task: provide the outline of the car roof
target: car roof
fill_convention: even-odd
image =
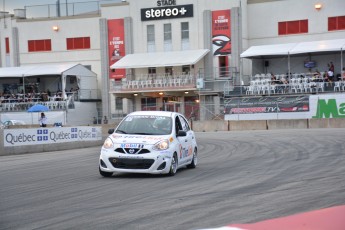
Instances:
[[[179,114],[179,113],[167,111],[135,111],[137,112],[133,112],[128,115],[149,115],[162,116],[166,116],[171,117],[175,114]]]

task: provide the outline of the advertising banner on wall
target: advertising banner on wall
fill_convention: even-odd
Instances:
[[[260,120],[283,119],[310,119],[317,118],[315,119],[330,118],[345,118],[345,94],[325,94],[321,95],[309,95],[291,96],[269,97],[236,98],[230,99],[224,103],[225,120]]]
[[[59,143],[63,143],[79,141],[97,141],[102,139],[101,127],[81,126],[76,127],[65,127],[47,128],[25,129],[8,129],[4,130],[4,147],[12,147],[30,145],[52,144]]]
[[[216,56],[227,55],[231,54],[231,25],[230,10],[220,10],[218,11],[212,11],[212,38],[213,54]]]
[[[292,96],[272,97],[268,96],[264,97],[238,98],[232,98],[226,101],[225,108],[225,114],[242,114],[265,113],[269,113],[292,112],[302,112],[309,111],[309,98],[308,94],[303,96]]]
[[[107,21],[108,27],[108,49],[109,67],[115,63],[123,57],[125,56],[124,30],[124,19],[112,19]],[[126,73],[125,69],[116,69],[112,70],[109,68],[109,78],[112,79],[119,79],[124,78]]]

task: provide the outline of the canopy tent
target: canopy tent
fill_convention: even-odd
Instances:
[[[288,70],[290,74],[290,56],[298,55],[302,54],[311,53],[318,54],[330,52],[340,52],[341,62],[340,60],[342,70],[343,66],[343,57],[342,53],[345,48],[345,39],[335,39],[333,40],[326,40],[306,42],[293,43],[279,44],[267,45],[257,46],[253,46],[249,48],[240,55],[241,58],[248,58],[252,59],[259,58],[269,58],[281,56],[288,56]]]
[[[22,67],[10,67],[0,68],[0,78],[13,78],[24,77],[27,72],[31,70],[29,69],[35,68],[31,66],[24,66]]]
[[[8,67],[0,68],[0,78],[3,77],[26,77],[31,76],[54,75],[70,75],[85,76],[83,75],[90,76],[96,76],[96,74],[88,69],[84,66],[80,64],[51,64],[47,65],[41,64],[43,65],[31,65],[16,67]]]
[[[129,54],[124,57],[110,67],[112,69],[141,68],[156,67],[175,66],[190,65],[194,65],[204,57],[209,51],[208,49],[202,49],[198,50],[191,50],[179,51],[165,52],[145,53]]]
[[[321,41],[303,42],[297,43],[275,44],[271,45],[253,46],[249,48],[240,55],[241,58],[251,58],[273,56],[283,56],[299,54],[304,53],[329,52],[334,52],[341,51],[345,49],[345,39],[337,39],[335,40],[325,40]]]
[[[34,76],[38,76],[43,77],[41,76],[61,75],[62,89],[63,96],[65,96],[66,81],[66,77],[70,75],[76,76],[78,82],[78,86],[88,87],[86,88],[91,89],[98,86],[95,84],[97,75],[93,72],[84,66],[80,64],[49,64],[47,65],[44,64],[40,65],[31,65],[16,67],[10,67],[0,68],[0,78],[24,78]]]
[[[253,46],[248,49],[239,56],[242,58],[252,58],[266,56],[283,56],[281,55],[287,56],[292,49],[298,44],[296,43],[287,43],[285,44],[263,45],[261,46]]]
[[[297,44],[290,52],[291,55],[295,54],[308,53],[312,53],[331,52],[335,52],[340,51],[345,49],[345,39],[337,39],[335,40],[325,40],[321,41],[303,42]]]

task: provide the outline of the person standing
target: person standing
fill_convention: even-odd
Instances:
[[[335,70],[333,62],[330,62],[330,65],[329,70],[333,72],[333,74]]]
[[[46,127],[47,123],[47,119],[44,113],[42,111],[41,116],[39,119],[40,127]]]

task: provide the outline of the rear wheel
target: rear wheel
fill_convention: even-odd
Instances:
[[[100,169],[100,166],[99,169],[99,173],[104,177],[110,177],[114,174],[111,172],[105,172]]]
[[[168,174],[170,176],[174,176],[176,174],[177,170],[178,161],[177,159],[176,152],[173,156],[171,163],[170,170]]]
[[[187,168],[195,168],[198,162],[197,154],[197,150],[195,149],[193,153],[193,157],[192,161],[188,166],[187,164]]]

